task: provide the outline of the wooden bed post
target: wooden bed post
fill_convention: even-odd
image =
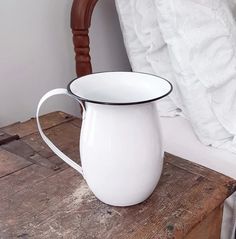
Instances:
[[[71,27],[73,35],[73,40],[74,48],[76,56],[75,55],[76,65],[76,72],[78,77],[92,73],[92,70],[90,54],[90,48],[89,43],[90,45],[89,36],[89,30],[91,23],[91,19],[93,11],[94,8],[98,0],[74,0],[73,3],[71,11]]]

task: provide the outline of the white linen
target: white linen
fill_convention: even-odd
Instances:
[[[236,87],[235,34],[235,24],[226,2],[233,6],[235,0],[119,0],[115,0],[124,40],[128,56],[133,70],[155,74],[170,80],[174,87],[174,92],[162,102],[158,101],[159,110],[161,115],[175,116],[182,113],[177,111],[181,108],[191,124],[185,119],[181,117],[169,118],[163,117],[161,120],[163,127],[164,142],[165,150],[169,152],[220,172],[236,179],[236,154],[203,145],[197,139],[194,132],[203,143],[207,145],[211,144],[216,147],[221,147],[236,152],[234,142],[236,122]],[[222,229],[222,239],[230,239],[236,222],[236,193],[225,202]]]
[[[178,94],[178,87],[175,83],[174,79],[173,70],[170,61],[168,50],[166,44],[163,39],[158,25],[155,6],[153,0],[116,0],[116,7],[118,14],[125,45],[128,57],[133,71],[142,72],[158,75],[169,80],[174,85],[174,89],[171,95],[159,101],[159,114],[165,116],[172,116],[179,115],[181,106]]]
[[[168,152],[191,161],[212,169],[236,179],[236,155],[227,151],[206,146],[200,143],[193,131],[191,125],[188,120],[187,120],[182,117],[169,118],[167,117],[161,117],[161,123],[163,134],[164,150]],[[222,226],[222,239],[231,239],[231,235],[233,235],[233,227],[236,223],[236,192],[232,196],[227,199],[224,205],[224,212]]]
[[[191,125],[189,121],[182,117],[161,117],[161,123],[163,136],[164,146],[164,150],[178,156],[212,169],[236,179],[236,155],[228,151],[207,146],[203,145],[198,139],[194,133]]]
[[[165,41],[167,43],[172,63],[175,73],[176,84],[180,92],[184,114],[189,118],[194,130],[198,137],[204,144],[226,149],[236,153],[236,52],[236,25],[226,1],[218,0],[155,0],[159,25]]]

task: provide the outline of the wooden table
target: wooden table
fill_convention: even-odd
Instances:
[[[42,141],[37,131],[35,120],[31,118],[28,122],[14,124],[0,129],[0,232],[0,239],[17,238],[37,238],[50,239],[59,238],[74,239],[109,238],[113,239],[120,238],[129,239],[133,238],[142,239],[186,238],[191,239],[219,238],[223,203],[225,199],[235,191],[236,182],[230,178],[198,165],[166,153],[163,173],[157,188],[149,199],[138,205],[130,207],[114,207],[106,205],[96,199],[79,173],[66,165],[56,156],[50,150]],[[50,138],[71,157],[78,161],[78,145],[81,120],[61,112],[55,112],[41,117],[43,127]]]

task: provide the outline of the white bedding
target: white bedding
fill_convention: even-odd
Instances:
[[[157,10],[158,22],[164,39],[168,46],[170,56],[175,75],[175,79],[180,91],[180,95],[182,102],[184,115],[188,118],[196,134],[202,143],[206,145],[212,145],[218,148],[223,148],[236,153],[236,121],[236,25],[231,10],[227,4],[227,0],[153,0],[156,4]]]
[[[172,116],[179,115],[182,107],[179,97],[178,88],[175,84],[174,75],[166,43],[164,42],[157,20],[155,5],[153,0],[115,0],[117,11],[119,18],[122,32],[127,54],[133,71],[149,73],[157,75],[167,79],[172,83],[173,87],[172,93],[159,101],[159,114],[163,116]]]
[[[116,5],[126,49],[133,71],[144,72],[154,74],[168,79],[173,85],[173,92],[167,97],[159,101],[159,115],[166,116],[185,115],[191,123],[196,134],[202,143],[219,148],[223,148],[236,153],[236,66],[236,25],[230,7],[228,7],[228,1],[232,1],[231,5],[234,5],[233,0],[140,0],[116,0]]]
[[[236,179],[236,154],[232,153],[228,151],[211,147],[206,146],[201,143],[196,137],[188,120],[182,117],[176,117],[172,118],[168,117],[161,117],[161,122],[163,130],[164,150],[168,152],[197,163],[229,176]]]
[[[236,179],[236,155],[227,151],[206,146],[199,142],[199,141],[195,135],[190,124],[187,120],[182,117],[176,117],[172,118],[166,117],[161,117],[161,121],[163,137],[164,145],[164,150],[168,152],[207,167],[224,174]],[[236,221],[236,193],[226,200],[224,207],[224,217],[222,227],[222,239],[230,239],[232,234],[233,228],[232,228]]]

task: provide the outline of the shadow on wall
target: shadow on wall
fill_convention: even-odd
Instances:
[[[124,46],[123,41],[122,35],[119,23],[118,17],[115,6],[115,0],[99,0],[95,7],[92,17],[90,32],[90,42],[92,63],[94,72],[106,71],[113,70],[119,70],[130,71],[131,67],[130,66]]]

